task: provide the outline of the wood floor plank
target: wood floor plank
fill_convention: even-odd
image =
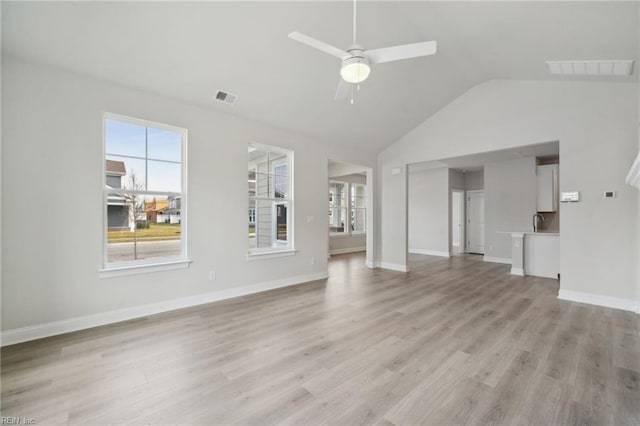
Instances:
[[[1,348],[1,402],[2,416],[24,416],[42,424],[209,424],[222,425],[323,424],[434,425],[491,424],[518,425],[595,424],[640,425],[640,316],[627,312],[557,300],[558,280],[510,275],[508,265],[483,262],[481,256],[463,255],[447,259],[411,254],[409,274],[365,267],[362,253],[331,257],[327,279]]]

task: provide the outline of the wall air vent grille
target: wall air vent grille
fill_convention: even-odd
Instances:
[[[222,91],[219,90],[216,94],[215,97],[216,100],[224,103],[232,105],[236,103],[238,97],[237,95]]]
[[[546,64],[550,73],[556,75],[602,76],[628,76],[632,74],[633,68],[633,60],[596,60],[592,61],[547,61]]]

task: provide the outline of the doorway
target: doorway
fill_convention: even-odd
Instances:
[[[467,236],[466,246],[468,253],[479,254],[484,254],[485,250],[484,243],[484,211],[485,195],[483,190],[475,190],[473,191],[467,191],[466,202],[467,222],[466,220]]]
[[[452,189],[451,192],[451,216],[450,220],[451,234],[451,247],[450,251],[452,255],[463,253],[465,252],[465,222],[464,218],[465,212],[465,194],[464,190]]]

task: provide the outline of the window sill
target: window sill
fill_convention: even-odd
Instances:
[[[253,261],[266,259],[284,257],[288,256],[292,256],[296,254],[297,250],[293,249],[286,249],[288,250],[271,251],[267,252],[255,253],[249,253],[247,256],[247,261]]]
[[[192,261],[188,259],[184,260],[168,261],[163,262],[144,264],[139,264],[123,266],[119,266],[99,269],[99,278],[109,278],[147,273],[153,272],[182,269],[187,269]]]
[[[330,238],[343,238],[348,237],[351,235],[347,233],[331,233],[329,234]]]

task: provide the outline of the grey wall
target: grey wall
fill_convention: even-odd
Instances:
[[[465,190],[465,174],[456,170],[449,169],[449,189],[460,189]]]
[[[536,161],[534,157],[486,164],[484,168],[485,198],[485,256],[506,259],[510,260],[512,255],[511,242],[511,235],[498,233],[500,231],[531,231],[532,216],[536,211]]]
[[[484,171],[477,171],[475,172],[468,172],[464,174],[465,180],[465,190],[480,190],[484,189]]]
[[[328,245],[327,166],[329,158],[374,168],[375,155],[329,141],[317,141],[227,114],[42,66],[30,64],[2,56],[2,246],[2,329],[7,330],[99,314],[143,307],[185,299],[191,301],[248,286],[302,280],[326,274]],[[188,128],[188,253],[192,263],[188,269],[157,272],[105,279],[98,277],[103,257],[102,128],[105,111]],[[247,262],[247,145],[250,141],[292,149],[295,157],[294,222],[296,255]],[[83,201],[70,209],[68,197],[60,197],[61,192],[79,195]],[[47,205],[47,220],[42,220],[41,211],[33,203]],[[208,279],[211,269],[217,273],[214,282]],[[64,233],[51,223],[64,223]],[[17,224],[29,223],[29,233]],[[55,186],[45,184],[55,176]]]
[[[408,192],[408,233],[409,251],[427,254],[449,254],[449,171],[446,167],[437,169],[423,170],[409,173]]]
[[[560,191],[581,191],[580,203],[561,204],[560,242],[561,258],[561,289],[587,295],[600,295],[629,301],[640,300],[638,281],[639,261],[638,191],[625,183],[625,178],[638,150],[638,83],[492,80],[474,87],[425,121],[380,154],[378,158],[378,177],[380,211],[378,228],[379,263],[390,265],[406,266],[407,187],[406,174],[393,174],[394,169],[406,170],[405,164],[435,160],[560,140]],[[612,200],[602,198],[603,190],[618,189],[618,197]],[[612,226],[596,226],[605,223]]]

